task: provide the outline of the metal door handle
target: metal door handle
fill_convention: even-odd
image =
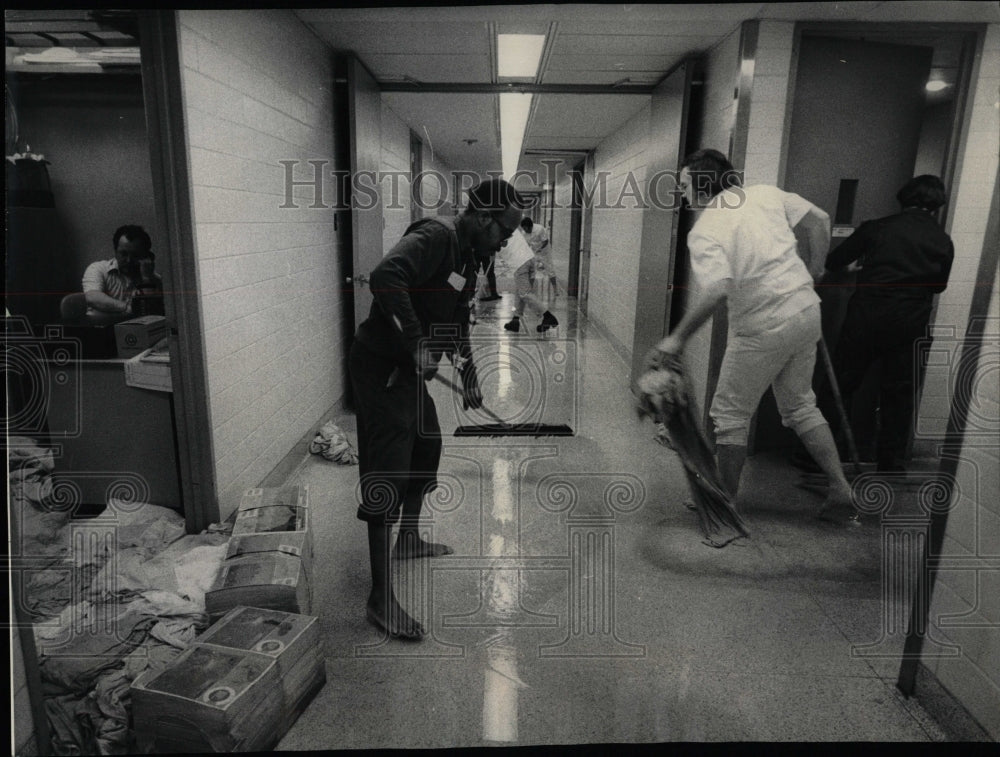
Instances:
[[[350,276],[345,277],[345,282],[348,284],[356,283],[363,286],[370,284],[368,276],[365,274],[359,274],[353,278]]]

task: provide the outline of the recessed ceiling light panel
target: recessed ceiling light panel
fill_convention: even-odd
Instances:
[[[504,78],[523,78],[534,79],[537,75],[545,42],[545,35],[509,34],[498,34],[498,76]]]

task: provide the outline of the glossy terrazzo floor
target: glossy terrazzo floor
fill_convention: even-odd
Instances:
[[[365,525],[354,517],[358,470],[306,455],[286,481],[310,486],[315,547],[312,608],[325,632],[328,682],[279,745],[279,749],[417,748],[692,741],[938,741],[950,738],[916,698],[906,699],[895,688],[909,599],[886,573],[883,527],[875,515],[854,529],[813,519],[821,497],[798,486],[801,474],[773,453],[750,458],[742,482],[751,537],[720,550],[703,545],[694,513],[683,506],[688,490],[677,456],[654,441],[652,423],[635,418],[624,364],[601,335],[560,301],[558,332],[538,336],[529,316],[528,330],[512,336],[501,328],[510,311],[510,294],[503,301],[480,305],[475,333],[485,401],[497,414],[512,420],[570,424],[576,436],[537,438],[454,438],[450,431],[462,424],[490,422],[461,412],[443,384],[431,383],[445,437],[440,489],[428,498],[424,528],[433,539],[453,546],[455,555],[394,565],[400,601],[429,629],[428,637],[419,644],[384,639],[363,615],[369,579]],[[334,419],[354,437],[354,417],[347,414]]]

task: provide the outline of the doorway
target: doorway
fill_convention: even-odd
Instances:
[[[828,212],[833,222],[833,249],[863,221],[898,213],[895,192],[911,177],[925,172],[941,176],[950,189],[975,34],[962,29],[922,28],[916,25],[803,25],[797,31],[794,93],[791,98],[782,187],[805,197]],[[876,363],[852,402],[851,423],[862,460],[873,459],[878,424],[877,393],[879,367]],[[822,302],[824,341],[833,353],[855,283],[853,274],[829,275],[818,289]],[[796,436],[781,424],[772,392],[768,390],[760,404],[750,440],[750,451],[794,448]],[[816,381],[825,373],[821,355],[817,360]],[[933,80],[945,85],[933,92],[926,86]]]

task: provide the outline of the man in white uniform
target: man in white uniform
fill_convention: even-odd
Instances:
[[[517,333],[520,329],[520,322],[525,310],[525,305],[530,304],[535,311],[542,316],[542,322],[536,327],[539,333],[558,326],[558,321],[549,309],[549,305],[545,303],[533,292],[533,280],[540,252],[548,245],[548,235],[544,228],[539,225],[534,225],[538,232],[533,234],[533,224],[530,219],[524,218],[521,224],[521,234],[515,234],[501,253],[508,265],[515,270],[515,313],[513,319],[504,325],[505,330]],[[553,292],[555,292],[555,277],[547,251],[542,259],[549,272]]]
[[[820,515],[851,504],[851,487],[846,479],[829,426],[817,407],[811,384],[817,344],[821,336],[819,299],[814,290],[814,277],[819,277],[830,240],[829,218],[826,212],[799,196],[765,184],[742,188],[739,177],[725,155],[714,150],[701,150],[686,158],[679,183],[698,218],[688,235],[692,275],[700,290],[677,328],[651,351],[650,364],[655,366],[668,355],[680,355],[690,337],[724,300],[728,303],[729,331],[726,351],[710,413],[715,425],[719,466],[723,480],[735,501],[746,454],[749,423],[767,386],[772,386],[783,424],[793,429],[828,477],[831,486]],[[810,271],[797,253],[794,226],[805,231],[816,270]]]

